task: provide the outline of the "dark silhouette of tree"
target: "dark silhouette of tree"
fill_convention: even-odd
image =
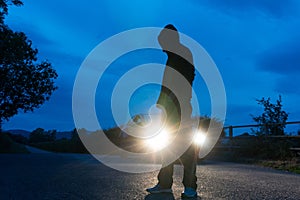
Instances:
[[[49,141],[55,141],[56,139],[57,131],[55,130],[50,130],[45,133],[48,135]]]
[[[8,27],[4,22],[4,19],[8,12],[8,6],[13,5],[20,6],[24,4],[18,0],[0,0],[0,77],[0,132],[2,123],[18,113],[20,111],[27,112],[32,111],[42,105],[45,101],[49,99],[53,92],[57,88],[54,84],[54,79],[57,79],[57,74],[48,61],[38,62],[37,57],[38,50],[32,47],[32,41],[28,39],[23,32],[15,32]]]
[[[76,128],[74,128],[71,135],[71,140],[79,140],[80,139]]]
[[[7,133],[11,139],[15,142],[22,144],[28,144],[29,139],[22,135],[21,134],[17,134]]]
[[[0,0],[0,24],[3,24],[5,15],[9,14],[8,13],[8,6],[10,5],[21,6],[23,5],[22,1],[18,0]]]
[[[255,132],[256,134],[261,135],[284,135],[284,129],[286,125],[285,125],[288,118],[288,113],[283,110],[282,109],[282,99],[280,95],[279,96],[278,101],[277,99],[275,104],[270,102],[271,98],[263,98],[259,100],[256,100],[258,104],[263,106],[264,108],[264,112],[260,115],[256,117],[253,116],[253,120],[259,124],[263,125],[261,126],[260,126],[259,130]]]
[[[41,128],[38,128],[36,129],[30,133],[29,139],[29,143],[33,143],[46,142],[51,142],[56,140],[56,135],[57,131],[56,130],[52,130],[46,131],[45,130]]]
[[[30,133],[29,139],[29,143],[43,142],[45,141],[44,138],[44,129],[40,128],[38,128],[36,129]]]
[[[87,151],[85,147],[80,138],[80,135],[85,135],[87,134],[87,130],[83,129],[79,129],[78,131],[75,127],[75,129],[73,129],[71,138],[68,142],[68,152],[77,153],[87,153]]]

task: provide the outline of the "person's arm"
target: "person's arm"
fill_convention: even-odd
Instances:
[[[159,97],[157,101],[157,104],[162,104],[162,106],[165,100],[167,99],[165,99],[168,95],[168,97],[172,96],[171,93],[172,93],[170,89],[165,86],[171,85],[171,81],[172,79],[170,71],[171,70],[170,67],[167,67],[168,66],[168,62],[167,62],[163,77],[160,93]]]

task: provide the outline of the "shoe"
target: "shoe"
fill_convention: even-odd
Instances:
[[[157,185],[151,188],[146,189],[146,191],[152,194],[163,193],[172,193],[172,189],[170,188],[161,188],[161,187],[158,183]]]
[[[196,198],[197,196],[197,191],[195,189],[188,187],[187,187],[181,195],[182,198]]]

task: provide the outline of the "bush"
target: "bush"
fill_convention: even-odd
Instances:
[[[256,124],[263,125],[258,128],[258,130],[253,130],[254,133],[259,136],[262,135],[284,135],[284,131],[288,117],[288,113],[283,110],[282,99],[280,95],[279,94],[279,99],[275,102],[277,103],[272,103],[270,102],[271,98],[264,99],[266,98],[259,99],[261,100],[256,100],[258,104],[263,106],[264,108],[264,112],[260,115],[256,117],[253,116],[253,120],[258,123]]]
[[[48,142],[55,141],[56,137],[56,130],[52,130],[46,131],[45,130],[41,128],[38,128],[36,129],[30,133],[29,139],[29,143],[33,143]]]
[[[0,131],[0,153],[29,153],[25,146],[14,142],[9,136],[7,133],[1,133]]]
[[[24,136],[20,134],[15,134],[7,133],[9,136],[14,142],[27,145],[29,143],[29,139]]]
[[[5,133],[0,133],[0,152],[3,153],[8,152],[8,151],[11,147],[13,144],[13,142],[11,138]]]
[[[71,140],[65,139],[62,139],[51,142],[43,142],[31,144],[32,146],[48,151],[56,152],[69,153],[88,153],[88,152],[80,140],[75,140],[69,139]]]
[[[259,159],[275,160],[277,159],[282,160],[286,160],[290,159],[294,156],[290,150],[290,149],[293,145],[292,141],[286,138],[266,137],[249,137],[245,138],[234,138],[233,141],[233,145],[239,146],[240,148],[235,149],[235,155],[240,158]]]

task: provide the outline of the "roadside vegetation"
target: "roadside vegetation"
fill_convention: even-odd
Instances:
[[[9,135],[8,133],[1,133],[0,136],[0,153],[29,153],[25,146],[14,141],[13,140]]]
[[[245,133],[242,135],[231,138],[226,144],[218,144],[224,148],[215,148],[209,156],[214,159],[217,159],[225,161],[230,161],[247,163],[256,164],[282,170],[300,173],[300,150],[300,136],[298,130],[298,135],[290,135],[285,132],[286,123],[288,118],[288,113],[283,110],[282,99],[280,95],[274,104],[272,103],[270,98],[264,98],[257,100],[258,105],[263,106],[263,112],[258,116],[252,116],[253,119],[258,125],[256,129],[251,129],[251,133]]]

